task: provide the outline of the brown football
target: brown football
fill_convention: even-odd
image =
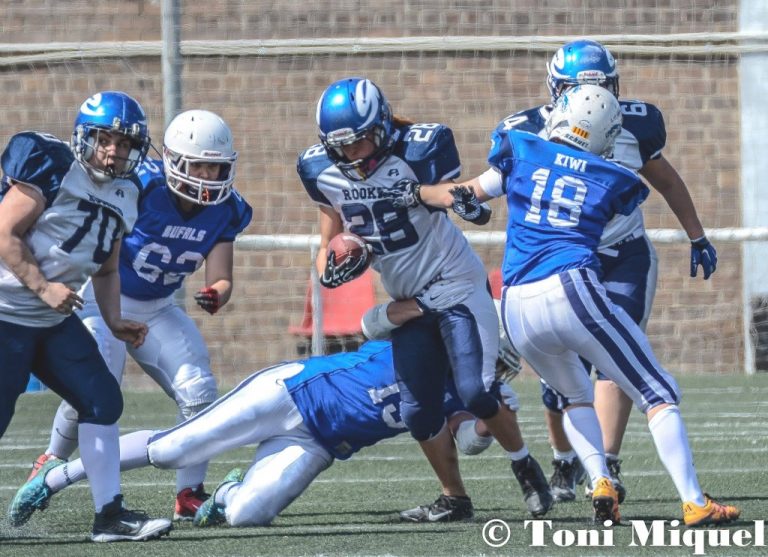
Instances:
[[[355,234],[348,232],[343,232],[333,237],[328,244],[327,251],[334,251],[334,261],[336,265],[340,265],[349,259],[354,259],[367,258],[365,269],[370,262],[370,258],[365,240],[361,237]]]

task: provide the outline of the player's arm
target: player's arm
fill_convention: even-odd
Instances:
[[[366,262],[362,259],[348,258],[338,265],[335,261],[335,253],[327,248],[332,238],[344,230],[341,218],[331,207],[320,206],[320,245],[315,263],[320,279],[320,284],[327,288],[335,288],[359,276],[361,267]]]
[[[206,258],[205,263],[205,286],[193,296],[200,307],[212,315],[214,314],[230,300],[233,284],[233,270],[234,248],[233,242],[220,242],[215,245]]]
[[[649,183],[655,189],[661,194],[675,215],[690,239],[694,240],[704,235],[704,229],[699,219],[691,196],[684,182],[676,170],[662,155],[656,159],[651,159],[638,171]]]
[[[119,255],[121,243],[120,238],[114,242],[111,254],[96,273],[92,276],[92,283],[96,300],[102,317],[115,337],[131,344],[135,347],[141,346],[147,333],[148,329],[146,324],[122,318],[120,295],[120,278],[118,270]]]
[[[702,265],[705,281],[716,269],[717,258],[715,249],[706,238],[704,230],[689,192],[684,182],[676,170],[662,155],[661,157],[649,160],[639,171],[649,184],[663,196],[666,202],[675,215],[691,241],[691,268],[690,273],[692,277],[696,277],[698,265]]]
[[[412,319],[420,317],[426,313],[444,311],[461,303],[472,294],[474,288],[471,280],[463,279],[459,280],[441,280],[432,284],[416,297],[401,300],[393,301],[377,305],[369,309],[364,315],[361,321],[361,327],[364,335],[368,338],[374,340],[389,338],[392,330]]]
[[[0,203],[0,258],[21,282],[43,300],[48,306],[61,313],[67,314],[82,307],[82,300],[76,293],[63,283],[47,281],[36,260],[23,239],[25,235],[41,215],[45,208],[45,200],[42,194],[36,187],[11,180],[11,186]]]

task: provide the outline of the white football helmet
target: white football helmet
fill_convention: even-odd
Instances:
[[[223,202],[230,196],[234,182],[237,154],[234,150],[231,130],[224,120],[214,113],[203,110],[189,110],[176,116],[169,125],[164,135],[163,158],[167,183],[172,192],[181,197],[200,205],[215,205]],[[216,180],[196,178],[190,174],[190,163],[214,163],[220,165],[219,176]]]
[[[575,148],[609,158],[613,152],[615,141],[622,128],[622,114],[620,104],[614,95],[603,87],[591,84],[584,84],[570,88],[558,98],[546,124],[545,137],[550,140],[556,139]]]

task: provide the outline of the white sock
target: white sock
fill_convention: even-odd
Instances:
[[[594,407],[579,406],[581,407],[571,407],[563,412],[563,427],[569,441],[594,485],[599,478],[610,477],[609,472],[606,465],[601,431]]]
[[[555,460],[565,461],[571,464],[577,456],[576,452],[572,449],[568,451],[559,451],[553,447],[553,454]]]
[[[196,489],[198,485],[202,484],[206,476],[208,465],[208,461],[206,461],[201,463],[189,466],[185,468],[177,470],[176,477],[176,492],[178,493],[186,488]]]
[[[529,451],[525,443],[524,443],[521,449],[514,451],[506,451],[509,458],[513,461],[517,461],[521,460],[525,458],[529,455]]]
[[[227,508],[228,504],[232,497],[236,494],[240,487],[241,483],[239,482],[228,482],[218,488],[215,495],[214,502]]]
[[[101,425],[86,423],[81,423],[78,428],[80,449],[82,464],[90,481],[92,496],[96,512],[100,512],[103,506],[113,501],[115,496],[120,494],[120,450],[118,438],[119,434],[118,424]]]
[[[47,454],[51,454],[63,459],[68,459],[78,447],[78,420],[77,412],[64,401],[58,409],[55,415],[52,427],[49,445],[45,452]]]
[[[661,410],[647,423],[654,441],[660,459],[669,473],[682,501],[694,503],[701,506],[705,504],[704,496],[698,482],[685,426],[677,406],[671,405]]]
[[[154,431],[148,430],[143,430],[121,436],[119,440],[120,452],[120,470],[129,470],[149,465],[149,461],[147,453],[147,441]],[[74,483],[86,479],[87,475],[81,459],[77,459],[52,469],[46,474],[45,483],[55,493]]]

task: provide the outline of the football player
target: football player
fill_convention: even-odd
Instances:
[[[623,117],[623,127],[616,141],[612,160],[638,172],[655,189],[662,195],[691,240],[691,258],[690,273],[693,278],[701,264],[705,281],[716,269],[717,258],[715,249],[707,239],[690,195],[683,180],[662,153],[666,140],[666,131],[661,111],[652,104],[636,100],[620,100]],[[597,253],[603,272],[602,282],[611,300],[622,308],[644,330],[651,311],[657,280],[657,259],[655,251],[645,232],[642,212],[638,206],[630,215],[618,215],[605,227]],[[615,60],[604,46],[592,40],[575,40],[558,49],[547,67],[547,84],[553,103],[525,110],[504,118],[495,129],[500,132],[517,129],[543,135],[546,122],[558,98],[571,87],[585,83],[600,85],[619,97],[619,75]],[[608,466],[621,500],[625,497],[625,489],[621,481],[619,453],[632,405],[631,398],[598,369],[595,387],[595,406],[602,428]],[[555,499],[561,501],[574,500],[576,482],[584,471],[563,431],[562,408],[568,403],[542,381],[542,395],[547,423],[554,454],[554,471],[549,482]]]
[[[233,241],[251,220],[252,209],[233,187],[237,157],[230,128],[217,114],[203,110],[190,110],[175,116],[165,132],[162,161],[147,158],[137,169],[140,185],[138,218],[132,232],[124,237],[120,254],[121,302],[124,315],[148,324],[149,329],[143,344],[139,347],[124,343],[112,335],[95,302],[93,289],[89,285],[83,292],[85,303],[80,316],[95,338],[112,374],[120,381],[128,352],[147,374],[151,376],[178,405],[178,421],[192,417],[216,399],[217,388],[204,338],[193,321],[174,300],[174,294],[188,276],[205,263],[205,286],[194,296],[197,302],[207,313],[214,314],[230,300],[233,284]],[[49,458],[69,458],[77,446],[77,410],[63,401],[54,419],[49,447],[35,462],[30,479]],[[193,467],[178,471],[174,519],[191,521],[197,509],[207,496],[202,488],[207,466],[204,461]]]
[[[318,101],[316,116],[321,144],[306,149],[298,158],[297,171],[308,194],[318,204],[321,241],[316,263],[322,285],[331,289],[356,277],[365,265],[365,258],[349,259],[336,266],[333,252],[326,249],[331,238],[345,230],[363,237],[371,247],[372,265],[381,275],[382,284],[394,301],[418,297],[423,315],[392,331],[395,372],[403,399],[402,419],[426,455],[444,490],[425,515],[418,506],[405,520],[458,520],[472,515],[472,507],[459,473],[456,451],[442,411],[442,386],[451,369],[458,393],[467,409],[485,422],[492,434],[506,450],[530,513],[538,517],[547,512],[553,503],[541,468],[528,452],[514,414],[498,401],[494,376],[498,339],[498,323],[483,264],[458,228],[443,211],[423,207],[395,208],[390,197],[415,184],[433,184],[459,176],[461,165],[451,129],[437,123],[414,123],[395,116],[381,90],[367,78],[346,78],[329,85]],[[467,292],[466,298],[445,309],[437,310],[432,301],[443,289],[451,289],[459,282]],[[490,210],[483,206],[472,222],[485,223],[490,217]]]
[[[203,527],[226,523],[232,526],[267,525],[310,485],[312,481],[336,459],[347,459],[360,449],[404,432],[406,428],[400,416],[400,395],[393,368],[391,343],[374,340],[363,345],[358,352],[343,353],[278,364],[255,373],[200,413],[174,428],[163,431],[139,431],[122,436],[120,457],[122,470],[151,465],[164,469],[194,466],[228,450],[258,443],[252,466],[244,473],[239,468],[230,472],[205,503],[198,509],[194,524]],[[13,518],[18,523],[26,522],[34,511],[46,507],[53,494],[87,477],[80,460],[70,462],[48,461],[36,477],[20,489],[16,496],[39,502]],[[493,438],[476,435],[472,426],[476,420],[465,412],[449,380],[443,393],[442,411],[468,453],[477,454],[489,446]],[[400,313],[394,308],[392,318],[396,322],[414,315],[414,309],[406,307]],[[505,388],[505,403],[516,407],[516,397],[511,389]]]
[[[621,307],[611,301],[599,279],[602,269],[597,250],[606,225],[616,214],[630,215],[649,193],[638,174],[606,159],[613,153],[614,143],[622,128],[622,109],[617,99],[606,88],[589,84],[572,87],[557,100],[549,116],[543,138],[520,130],[494,131],[488,159],[491,168],[472,185],[446,185],[416,191],[419,202],[438,207],[453,207],[458,213],[477,212],[481,201],[505,195],[509,218],[503,273],[502,314],[504,327],[519,352],[545,381],[567,398],[563,419],[564,429],[594,486],[592,497],[595,522],[620,522],[619,498],[606,464],[600,427],[593,404],[595,392],[579,358],[592,362],[623,389],[645,415],[658,453],[682,499],[684,522],[689,526],[730,522],[741,514],[737,507],[717,503],[700,490],[686,431],[678,406],[680,391],[673,377],[658,363],[643,332]],[[452,189],[465,193],[458,204]],[[397,204],[412,201],[405,195]]]
[[[3,181],[0,191],[0,387],[0,435],[4,433],[13,414],[16,400],[25,388],[31,372],[76,409],[79,417],[72,427],[79,432],[82,460],[92,479],[91,489],[96,512],[92,533],[93,541],[142,540],[166,534],[171,528],[171,522],[124,509],[120,488],[118,426],[123,404],[118,382],[113,378],[93,339],[75,312],[84,304],[77,290],[91,276],[94,292],[109,333],[136,348],[142,345],[148,331],[145,323],[122,318],[119,293],[120,279],[117,269],[121,238],[133,228],[137,215],[137,200],[140,188],[132,173],[144,159],[150,144],[145,113],[138,102],[123,92],[107,91],[94,94],[79,107],[70,145],[42,132],[23,132],[12,137],[2,154]]]

